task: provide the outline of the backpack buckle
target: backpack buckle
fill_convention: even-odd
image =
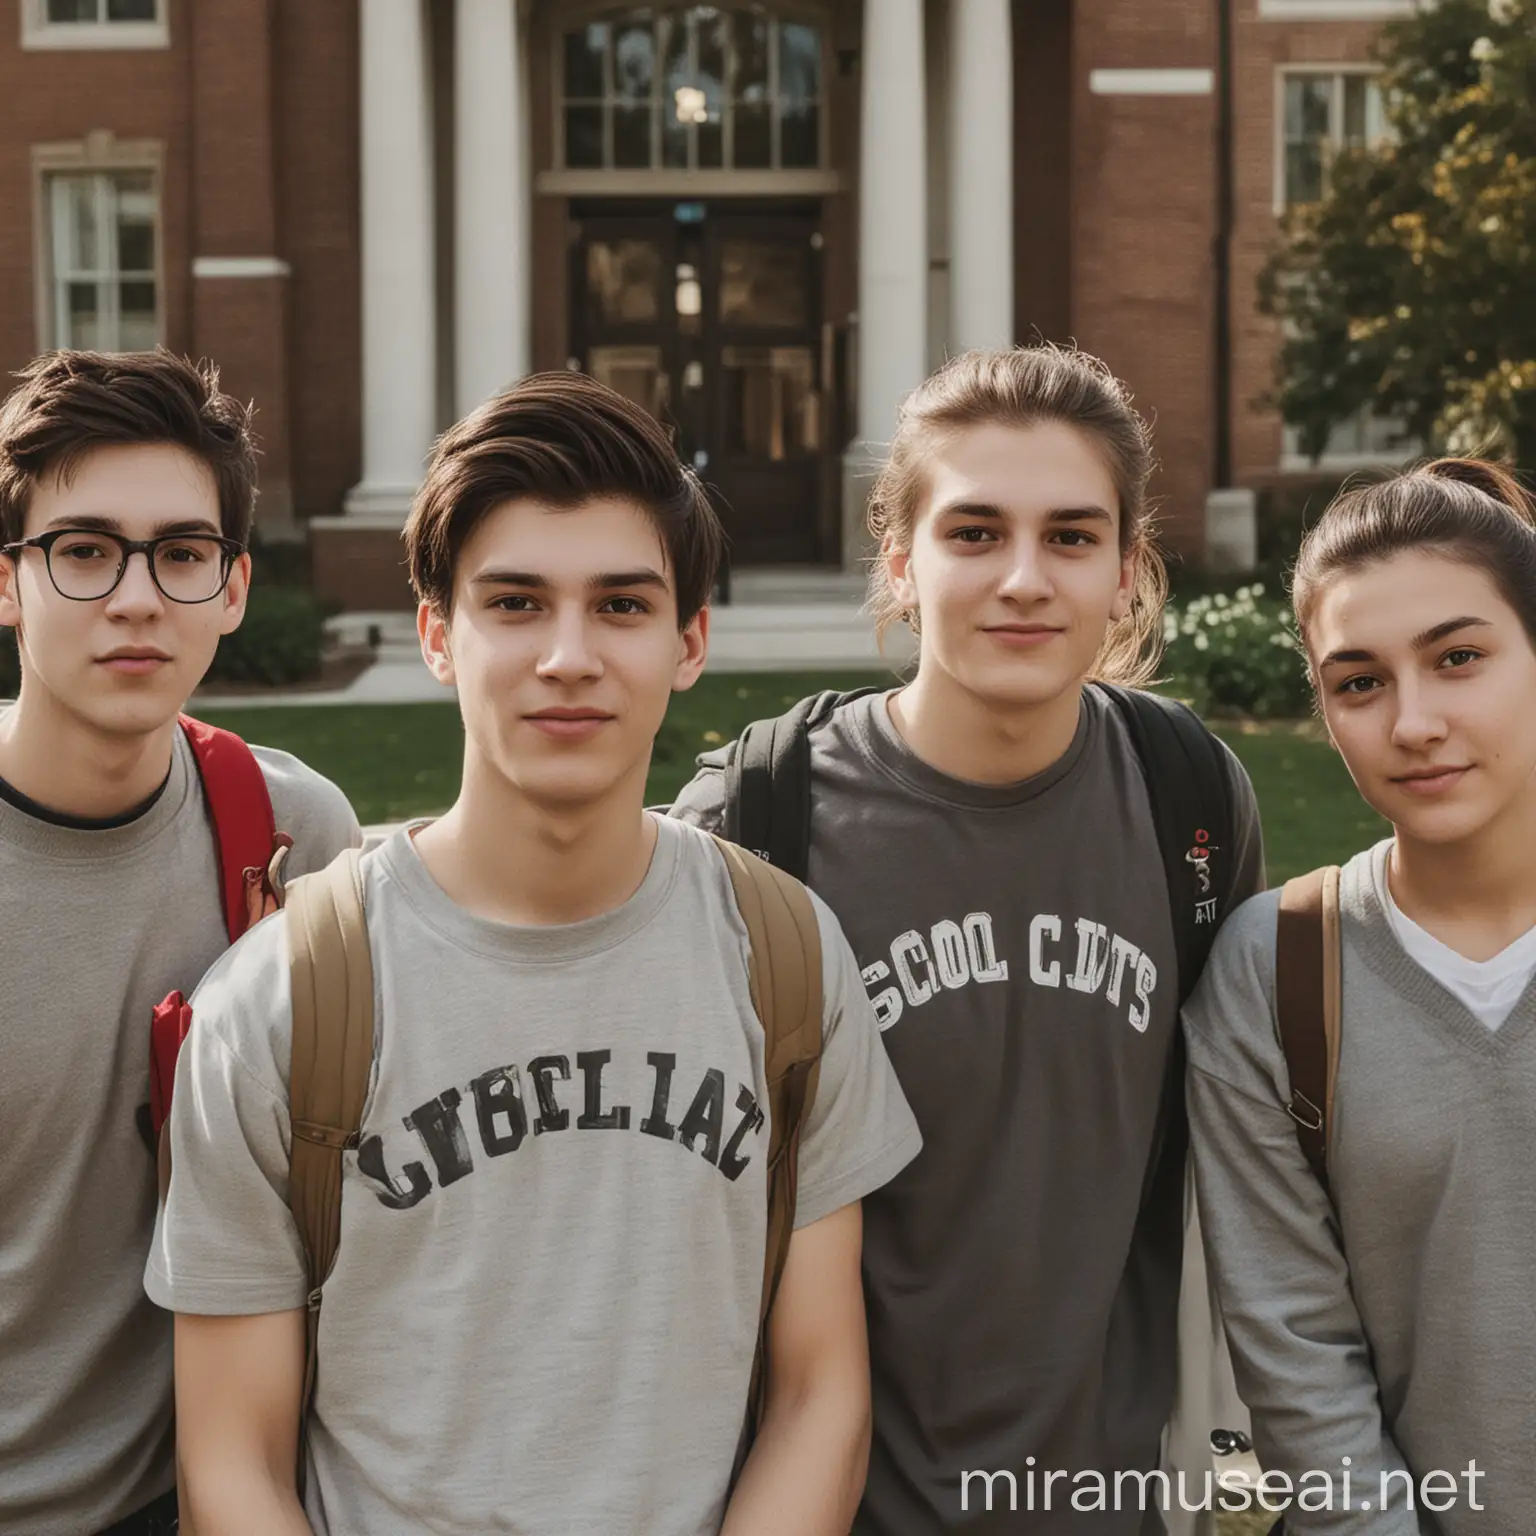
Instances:
[[[1317,1132],[1324,1128],[1324,1116],[1322,1111],[1304,1094],[1298,1090],[1294,1092],[1286,1110],[1297,1123],[1307,1130]]]

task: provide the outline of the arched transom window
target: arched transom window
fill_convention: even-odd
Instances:
[[[563,166],[570,169],[701,170],[730,169],[812,169],[822,164],[824,70],[822,32],[813,22],[781,16],[761,4],[637,7],[573,28],[561,38]]]

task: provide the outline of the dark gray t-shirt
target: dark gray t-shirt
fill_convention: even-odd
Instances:
[[[873,1536],[926,1536],[938,1530],[1137,1532],[1139,1512],[1071,1512],[1072,1482],[1055,1484],[1050,1513],[1042,1511],[1044,1471],[1113,1473],[1155,1467],[1173,1392],[1182,1215],[1178,1182],[1150,1220],[1137,1221],[1178,1005],[1174,928],[1143,775],[1125,730],[1103,695],[1088,689],[1074,742],[1053,766],[1019,785],[985,786],[959,781],[921,762],[893,729],[883,693],[841,707],[812,737],[813,814],[809,882],[841,918],[882,1025],[887,1049],[925,1138],[923,1155],[865,1203],[865,1255],[875,1399],[875,1436],[861,1529]],[[1229,754],[1238,846],[1212,852],[1233,861],[1233,904],[1261,883],[1262,851],[1251,786]],[[984,1487],[973,1482],[962,1510],[962,1473],[979,1469],[1015,1473],[1019,1513],[983,1515]],[[722,778],[706,771],[684,790],[673,814],[713,828],[721,820]],[[1035,1513],[1026,1512],[1029,1473],[1036,1472]]]

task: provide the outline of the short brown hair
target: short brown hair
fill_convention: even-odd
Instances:
[[[41,355],[16,375],[21,381],[0,406],[0,530],[6,543],[24,538],[25,516],[36,488],[51,474],[67,481],[81,460],[98,447],[141,444],[171,444],[187,450],[207,467],[216,483],[222,533],[244,544],[250,532],[256,494],[256,445],[251,426],[252,409],[220,391],[218,369],[207,360],[197,364],[160,347],[153,351],[110,354],[83,350],[61,350]]]
[[[1150,429],[1133,406],[1130,392],[1101,360],[1077,349],[1047,343],[1003,350],[973,350],[954,357],[904,400],[888,458],[874,486],[868,512],[869,529],[879,542],[908,550],[927,486],[927,455],[932,446],[954,432],[987,423],[1023,427],[1057,422],[1081,432],[1100,454],[1115,484],[1119,506],[1119,546],[1122,556],[1135,549],[1138,559],[1130,612],[1111,626],[1092,669],[1095,679],[1132,685],[1150,681],[1162,649],[1162,611],[1167,595],[1166,569],[1156,545],[1146,492],[1153,465]],[[908,614],[891,591],[885,559],[873,564],[869,603],[880,634],[899,618],[916,629],[920,616]]]
[[[470,533],[497,505],[525,497],[566,509],[603,495],[631,501],[654,521],[663,542],[676,594],[679,628],[685,627],[709,601],[725,541],[719,518],[697,476],[680,463],[664,427],[642,407],[584,374],[558,371],[531,375],[483,404],[440,437],[404,532],[411,584],[417,596],[443,615],[450,612],[456,561]]]
[[[1303,636],[1324,590],[1333,579],[1406,552],[1436,553],[1482,570],[1519,618],[1536,648],[1536,501],[1505,466],[1482,460],[1444,458],[1398,473],[1382,481],[1354,486],[1339,495],[1305,536],[1292,575],[1292,605]]]

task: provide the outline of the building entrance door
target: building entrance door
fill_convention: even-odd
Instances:
[[[716,204],[686,203],[650,208],[610,204],[576,208],[571,291],[573,352],[582,369],[644,406],[675,431],[680,454],[710,487],[730,535],[733,564],[806,563],[824,559],[822,501],[828,433],[827,390],[822,374],[819,219],[815,207],[749,211]]]

